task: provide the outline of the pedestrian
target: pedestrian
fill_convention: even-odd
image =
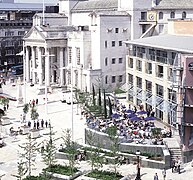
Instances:
[[[175,159],[173,159],[171,164],[172,172],[173,173],[176,167],[176,163]]]
[[[36,105],[38,105],[38,97],[36,100]]]
[[[159,174],[155,173],[154,178],[154,180],[159,180],[158,175]]]
[[[39,120],[37,120],[37,129],[39,129],[39,124],[40,126],[39,121]]]
[[[44,120],[42,118],[41,122],[41,126],[43,129],[44,125]]]
[[[33,98],[32,103],[32,107],[35,107],[35,100]]]
[[[31,123],[32,122],[28,121],[28,127],[32,128],[31,127]]]
[[[166,179],[166,171],[165,167],[162,171],[163,179],[164,180]]]
[[[7,111],[9,107],[9,103],[7,103]]]
[[[34,129],[36,129],[36,123],[34,119]]]
[[[48,123],[46,119],[45,123],[46,129],[48,127]]]

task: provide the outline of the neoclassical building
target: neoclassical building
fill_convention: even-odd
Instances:
[[[25,66],[26,80],[28,81],[31,79],[34,83],[38,83],[40,86],[46,82],[48,86],[56,85],[61,86],[71,85],[71,78],[74,86],[84,91],[92,91],[92,86],[104,88],[108,91],[113,91],[115,88],[120,87],[125,84],[126,77],[125,74],[125,61],[127,52],[127,48],[123,42],[127,40],[140,37],[143,33],[141,24],[138,22],[141,16],[141,12],[147,12],[148,9],[152,7],[152,0],[132,0],[128,1],[120,0],[109,0],[105,1],[101,0],[94,1],[90,0],[84,0],[80,1],[74,0],[59,0],[59,14],[52,14],[49,18],[47,13],[41,13],[34,15],[33,26],[24,38]],[[69,71],[69,66],[73,67],[73,71]]]

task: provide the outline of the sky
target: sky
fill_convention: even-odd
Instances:
[[[15,3],[39,3],[43,2],[43,0],[14,0]],[[58,3],[58,0],[44,0],[45,3],[49,3],[56,4]]]

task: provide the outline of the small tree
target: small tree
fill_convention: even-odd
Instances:
[[[17,165],[18,170],[17,175],[11,175],[17,178],[18,180],[22,180],[22,177],[26,174],[28,169],[27,170],[26,162],[24,162],[21,158],[18,163],[18,167]]]
[[[95,98],[95,89],[93,84],[92,86],[92,90],[93,102],[94,107],[96,105]]]
[[[102,164],[103,162],[103,157],[99,156],[100,148],[100,144],[96,145],[98,146],[94,148],[93,147],[95,144],[95,134],[92,132],[91,131],[87,131],[87,141],[90,146],[91,146],[90,150],[89,161],[91,165],[91,166],[93,172],[94,168],[100,168],[104,165]]]
[[[31,112],[31,118],[32,120],[36,120],[39,116],[39,115],[36,108],[34,107],[32,107]]]
[[[31,138],[31,134],[30,133],[27,137],[27,141],[26,144],[25,142],[23,146],[21,145],[18,146],[23,149],[23,151],[25,152],[21,153],[21,155],[24,159],[24,162],[26,162],[28,171],[28,175],[29,177],[31,176],[32,166],[36,165],[35,164],[35,158],[34,158],[39,148],[37,143],[36,140]]]
[[[112,127],[108,127],[106,131],[106,132],[109,136],[110,140],[111,140],[110,149],[112,153],[113,158],[114,156],[112,163],[115,175],[116,177],[117,173],[117,168],[119,165],[118,159],[117,156],[119,149],[119,137],[117,135],[117,127],[115,126],[110,126]]]
[[[106,120],[107,117],[107,112],[106,101],[106,97],[105,90],[103,90],[104,98],[104,104],[103,102],[104,106],[104,116]]]
[[[25,103],[27,104],[24,104],[23,110],[24,116],[25,117],[24,120],[26,119],[26,116],[29,110],[29,104]]]
[[[64,135],[62,138],[64,142],[65,146],[65,149],[67,154],[67,158],[69,162],[70,172],[72,174],[74,174],[75,170],[76,160],[75,156],[76,156],[78,151],[77,150],[78,147],[76,143],[71,140],[71,130],[69,129],[65,129],[67,130],[63,131]]]
[[[6,107],[9,103],[9,99],[7,98],[0,98],[0,102],[6,109]]]
[[[57,150],[55,142],[59,139],[57,138],[52,137],[55,135],[52,128],[50,123],[49,128],[49,140],[44,144],[43,144],[44,146],[40,148],[40,150],[43,160],[43,162],[47,165],[48,169],[54,165],[56,162],[56,157],[55,157]],[[50,177],[51,176],[47,176],[46,170],[47,170],[46,168],[44,171],[45,178],[49,179]]]

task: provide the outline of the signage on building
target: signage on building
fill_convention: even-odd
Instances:
[[[147,14],[147,20],[150,21],[156,21],[157,19],[157,15],[156,11],[148,11]]]

